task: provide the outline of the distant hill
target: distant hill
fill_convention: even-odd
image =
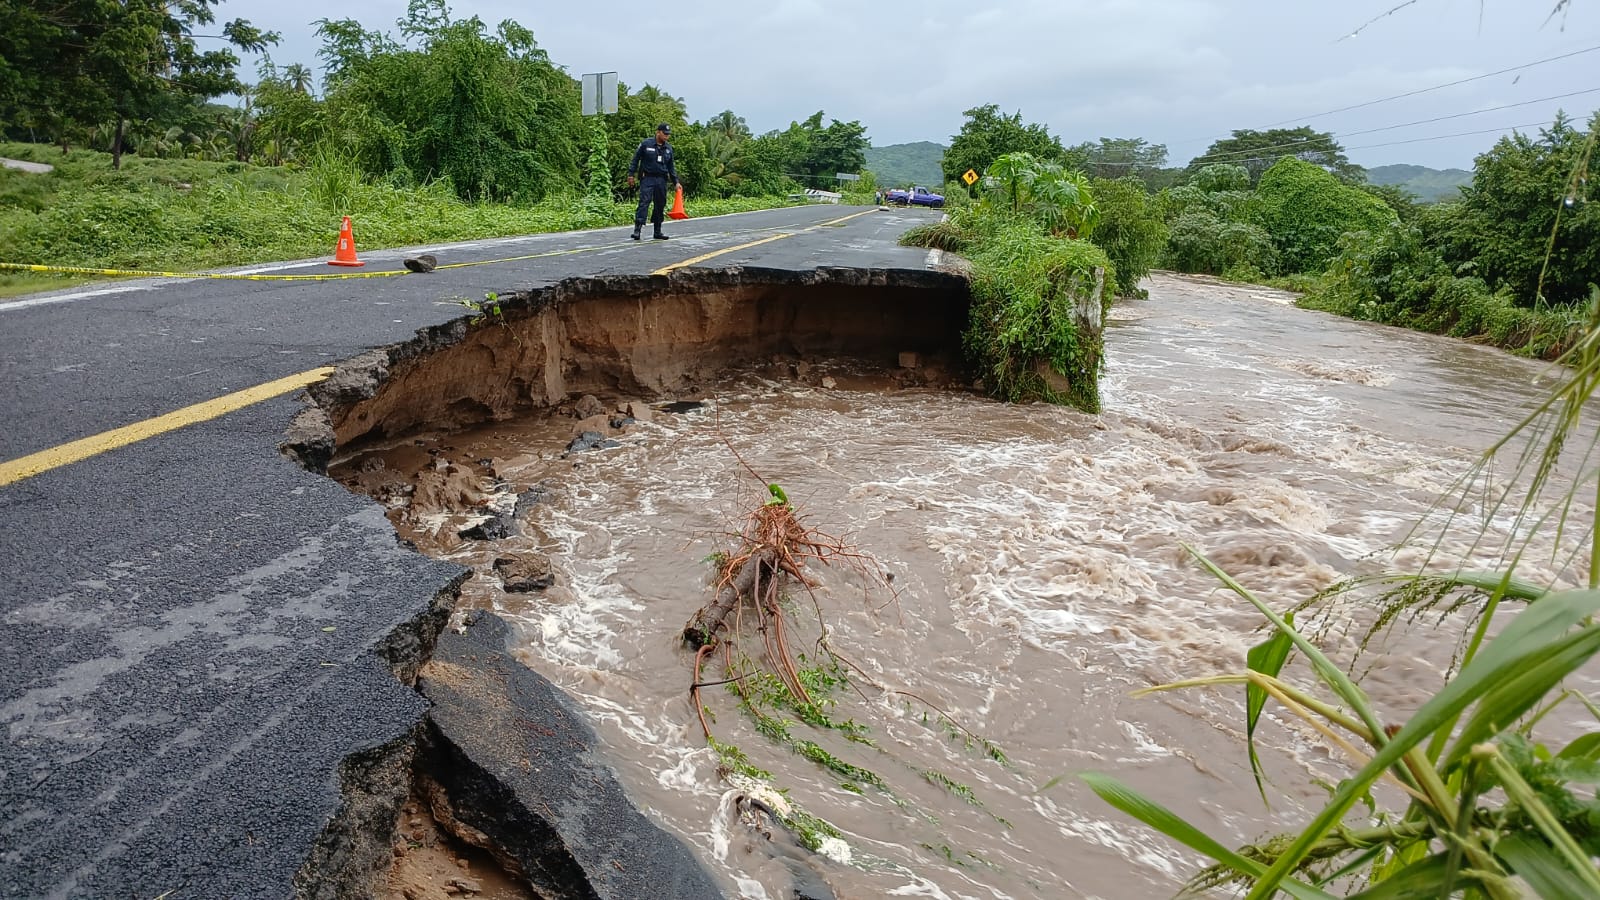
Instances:
[[[866,152],[866,168],[873,172],[880,186],[923,185],[936,188],[944,182],[940,164],[946,147],[937,143],[924,141],[869,148]]]
[[[1442,200],[1455,199],[1459,196],[1458,188],[1472,182],[1472,172],[1454,168],[1439,170],[1417,165],[1397,164],[1375,167],[1367,170],[1368,181],[1375,185],[1395,185],[1415,195],[1423,202],[1437,202]]]

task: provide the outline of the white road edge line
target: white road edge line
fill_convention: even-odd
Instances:
[[[106,295],[151,290],[161,286],[158,284],[147,284],[143,285],[128,285],[56,295],[13,301],[0,301],[0,312],[16,309],[66,302]],[[196,279],[181,279],[181,281],[192,281]]]

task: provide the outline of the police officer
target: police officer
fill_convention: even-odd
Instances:
[[[639,200],[632,237],[635,241],[640,240],[647,210],[653,202],[654,208],[651,218],[654,228],[654,240],[665,240],[669,238],[661,231],[666,202],[666,184],[669,177],[679,189],[681,184],[675,169],[673,152],[669,144],[671,129],[669,123],[658,124],[654,138],[644,140],[637,149],[627,170],[627,181],[630,187],[635,183],[634,175],[637,170],[641,179]]]

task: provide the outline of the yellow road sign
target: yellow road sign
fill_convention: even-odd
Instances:
[[[968,169],[962,176],[962,180],[969,186],[975,183],[979,176],[974,170]]]

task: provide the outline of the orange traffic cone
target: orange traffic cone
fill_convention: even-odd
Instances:
[[[366,264],[357,258],[350,217],[344,216],[340,227],[335,256],[328,264],[335,266],[360,267]]]
[[[674,202],[672,208],[668,213],[668,217],[675,220],[680,220],[690,218],[684,209],[683,194],[682,186],[678,185],[676,189]]]

